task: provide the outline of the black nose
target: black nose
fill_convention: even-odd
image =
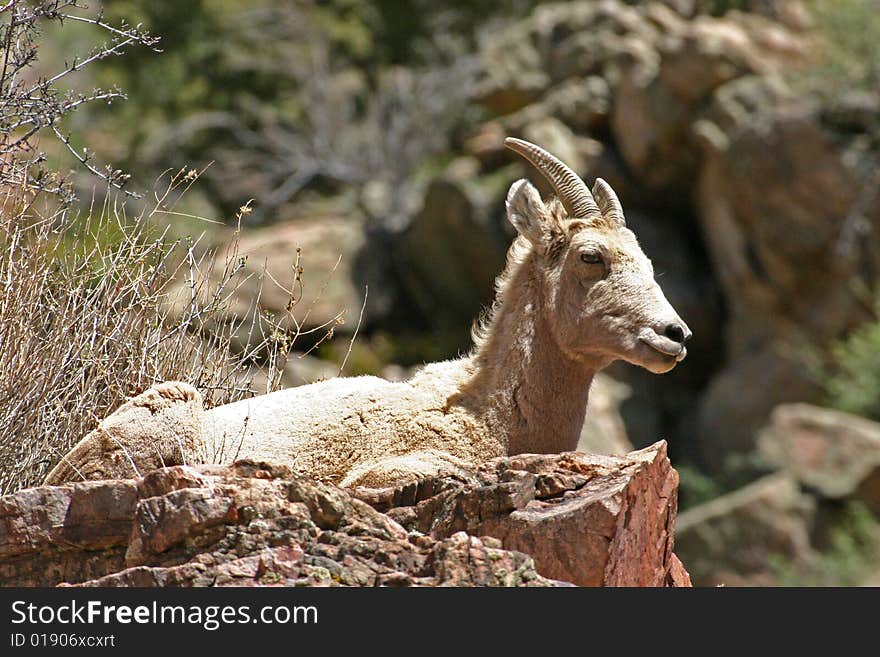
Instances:
[[[688,328],[678,323],[672,323],[667,326],[663,334],[668,338],[678,343],[682,344],[690,338],[692,334]]]

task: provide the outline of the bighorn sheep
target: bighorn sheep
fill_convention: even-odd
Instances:
[[[512,184],[506,199],[507,216],[519,234],[508,251],[506,268],[496,281],[496,298],[488,317],[474,328],[475,349],[467,357],[428,365],[408,381],[392,382],[369,376],[334,379],[277,392],[203,411],[199,395],[190,385],[173,382],[157,385],[126,403],[72,449],[48,475],[46,483],[129,476],[169,464],[195,463],[210,459],[212,446],[226,444],[225,460],[239,457],[287,464],[304,473],[343,486],[384,486],[518,452],[553,453],[576,449],[593,375],[619,358],[657,373],[666,373],[685,357],[690,331],[666,299],[654,278],[652,265],[625,224],[623,209],[613,189],[600,178],[591,190],[569,167],[536,145],[510,137],[505,144],[533,164],[551,183],[559,197],[545,203],[534,186],[523,178]]]

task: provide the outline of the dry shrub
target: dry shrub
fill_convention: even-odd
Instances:
[[[63,205],[45,206],[38,212],[32,195],[7,187],[0,204],[0,495],[38,484],[63,454],[115,407],[160,380],[182,380],[200,388],[210,406],[277,389],[292,338],[279,328],[281,319],[253,310],[254,334],[245,353],[232,353],[229,339],[240,328],[225,321],[224,309],[236,288],[244,279],[244,259],[238,255],[234,238],[222,257],[199,251],[198,239],[171,240],[149,219],[173,203],[174,196],[194,181],[194,172],[179,171],[155,198],[155,204],[132,219],[126,216],[125,205],[111,198],[82,216]],[[292,271],[290,314],[302,296],[299,265]],[[213,271],[216,262],[225,263],[223,272]]]
[[[81,107],[125,98],[119,89],[96,89],[86,93],[73,92],[77,75],[100,60],[125,54],[132,46],[157,50],[158,39],[136,24],[106,22],[99,6],[92,10],[77,0],[13,0],[0,3],[0,495],[39,483],[70,447],[128,398],[162,380],[180,380],[197,386],[209,407],[279,388],[287,356],[296,338],[305,332],[293,317],[303,295],[299,252],[293,265],[287,308],[276,316],[260,312],[258,292],[245,328],[228,319],[227,307],[238,286],[250,275],[237,251],[237,232],[220,258],[204,248],[199,239],[172,239],[159,221],[173,217],[180,198],[199,178],[199,172],[184,170],[168,175],[148,202],[140,203],[141,195],[125,188],[129,175],[94,160],[94,153],[65,131],[65,120]],[[72,25],[86,26],[102,41],[60,63],[38,62],[46,29]],[[105,198],[86,211],[78,211],[69,174],[53,169],[41,147],[47,145],[65,154],[104,185]],[[237,223],[251,211],[248,203],[238,211]],[[332,325],[310,329],[332,335]],[[280,327],[295,325],[293,335]],[[128,216],[133,203],[141,209]]]

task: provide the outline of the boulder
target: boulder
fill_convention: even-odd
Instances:
[[[705,160],[698,188],[699,215],[718,276],[732,306],[728,334],[729,352],[735,358],[754,351],[755,344],[768,343],[767,336],[789,333],[828,338],[837,336],[860,316],[854,309],[863,303],[847,286],[863,261],[861,256],[841,257],[844,223],[858,193],[858,178],[848,164],[834,134],[823,128],[818,117],[819,108],[813,103],[794,97],[782,85],[757,77],[739,79],[719,91],[707,117],[696,128],[704,137]],[[865,245],[867,252],[877,248],[872,238]]]
[[[705,117],[694,125],[705,151],[696,194],[700,220],[714,267],[728,303],[729,316],[725,336],[728,367],[717,374],[701,404],[699,433],[704,441],[702,449],[707,461],[731,449],[747,449],[754,444],[754,436],[777,404],[790,401],[818,401],[821,390],[802,360],[808,348],[822,354],[832,342],[872,316],[860,290],[871,289],[880,258],[880,201],[864,183],[865,158],[849,151],[846,140],[821,121],[821,108],[815,103],[793,95],[785,86],[768,78],[752,76],[732,81],[718,90]]]
[[[667,459],[664,441],[619,458],[574,452],[557,455],[520,455],[492,460],[479,467],[470,478],[437,477],[401,487],[385,489],[354,489],[354,494],[386,513],[407,528],[441,539],[460,531],[497,538],[506,549],[526,552],[534,558],[537,569],[544,576],[586,586],[643,586],[688,585],[687,574],[672,552],[673,527],[675,522],[678,476]]]
[[[783,468],[799,481],[828,499],[860,499],[880,515],[880,424],[852,414],[802,403],[780,405],[774,409],[769,426],[762,432],[758,443],[761,453],[773,464]]]
[[[229,312],[235,320],[248,320],[254,300],[259,299],[259,307],[284,318],[293,291],[297,300],[292,315],[307,328],[334,324],[334,319],[341,314],[346,323],[337,325],[340,331],[353,331],[364,299],[363,283],[357,281],[353,271],[356,256],[366,243],[361,221],[356,218],[329,216],[298,219],[240,233],[238,247],[239,255],[247,256],[246,269],[250,277],[236,290]],[[297,258],[302,270],[302,291],[294,284]],[[287,328],[295,330],[295,325],[289,318],[282,323]]]
[[[632,56],[634,50],[641,50],[645,42],[653,39],[657,32],[651,23],[642,19],[640,10],[615,0],[598,3],[588,1],[539,5],[530,16],[490,36],[481,49],[481,76],[475,92],[475,100],[497,115],[511,114],[541,99],[545,91],[568,79],[598,75],[607,79],[606,69]]]
[[[805,343],[787,343],[782,335],[779,340],[762,347],[757,345],[754,353],[740,356],[714,375],[702,394],[697,410],[697,428],[699,439],[694,451],[699,455],[701,462],[711,470],[723,470],[727,456],[732,453],[747,453],[754,449],[756,437],[774,408],[781,403],[794,400],[817,399],[823,394],[807,368],[795,358],[799,350],[806,350]]]
[[[627,430],[620,412],[620,405],[630,394],[630,388],[605,374],[600,373],[594,378],[590,391],[586,416],[577,447],[578,451],[598,454],[623,456],[634,449],[627,435]]]
[[[687,22],[668,9],[655,5],[645,9],[645,20],[651,20],[660,27],[660,34],[629,64],[621,69],[619,81],[613,89],[612,131],[622,155],[637,177],[650,189],[680,185],[683,179],[689,179],[700,161],[700,155],[691,128],[717,89],[729,82],[753,74],[770,75],[807,57],[808,47],[805,37],[790,31],[781,24],[748,14],[733,13],[721,18],[701,16]]]
[[[558,455],[527,455],[498,459],[457,477],[431,479],[398,489],[340,489],[268,464],[241,461],[229,466],[176,466],[157,470],[140,479],[98,481],[29,489],[0,498],[0,586],[51,586],[62,584],[93,586],[558,586],[567,584],[689,586],[688,574],[671,552],[677,478],[665,455],[665,444],[659,443],[650,449],[615,458],[573,453]]]
[[[736,585],[755,586],[773,585],[777,583],[776,569],[783,563],[799,567],[808,565],[814,558],[809,532],[815,509],[814,500],[800,491],[796,481],[786,473],[777,473],[758,480],[744,487],[681,513],[677,523],[675,538],[676,549],[683,559],[696,586]]]
[[[427,185],[422,207],[405,230],[397,237],[389,255],[393,262],[396,278],[409,305],[417,311],[430,327],[442,330],[454,330],[466,337],[472,320],[491,299],[492,283],[504,265],[504,245],[499,226],[508,180],[474,182],[476,163],[461,159]]]
[[[221,320],[233,327],[233,346],[240,349],[260,341],[272,327],[261,319],[255,320],[255,314],[268,314],[277,325],[295,335],[298,324],[301,331],[318,330],[296,343],[299,348],[307,348],[332,328],[335,333],[351,334],[357,325],[363,307],[362,329],[384,318],[393,303],[395,288],[384,278],[385,274],[375,263],[365,262],[363,254],[372,248],[362,217],[329,215],[304,217],[259,228],[244,229],[239,233],[224,231],[225,239],[205,268],[209,278],[200,291],[203,305],[210,306],[219,286],[234,268],[240,271],[221,291],[221,299],[229,299]],[[171,312],[179,317],[191,295],[188,282],[182,278],[170,298]],[[298,264],[301,269],[298,282],[295,269]],[[365,308],[365,288],[370,288]]]

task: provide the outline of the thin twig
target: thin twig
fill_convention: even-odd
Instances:
[[[96,176],[106,181],[108,185],[122,192],[130,197],[137,198],[141,198],[143,195],[123,189],[124,182],[119,183],[112,179],[112,175],[108,175],[101,172],[92,166],[88,161],[87,155],[81,155],[72,145],[68,137],[61,133],[54,124],[51,128],[56,137],[61,141],[80,163]]]
[[[368,297],[368,286],[365,286],[365,290],[364,301],[359,316],[358,321],[348,346],[348,349],[339,369],[337,376],[341,376],[349,356],[350,355],[361,324]]]

